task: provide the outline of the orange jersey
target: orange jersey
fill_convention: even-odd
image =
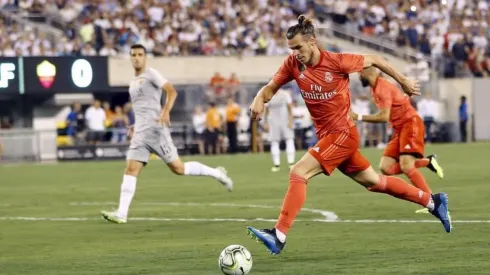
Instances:
[[[387,80],[379,76],[376,81],[375,86],[371,90],[376,106],[380,109],[390,108],[390,124],[393,126],[397,126],[402,124],[411,118],[418,115],[417,113],[410,103],[410,99],[401,92],[395,85],[391,83]]]
[[[313,67],[303,65],[297,60],[293,54],[289,55],[283,63],[273,78],[273,80],[277,85],[281,86],[294,79],[297,83],[315,126],[317,135],[320,139],[328,134],[343,131],[355,125],[349,115],[350,105],[349,74],[355,72],[360,72],[363,68],[364,58],[362,55],[350,54],[339,54],[321,50],[321,55],[319,63]]]

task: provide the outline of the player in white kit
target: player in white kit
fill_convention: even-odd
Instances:
[[[292,104],[292,99],[289,93],[284,90],[278,90],[274,96],[266,105],[265,118],[266,123],[265,128],[269,131],[271,143],[270,148],[273,164],[271,171],[274,172],[280,171],[280,141],[285,139],[287,159],[290,169],[295,160],[295,149],[293,125]]]
[[[167,165],[173,173],[180,175],[209,176],[220,182],[230,192],[233,187],[233,182],[227,175],[226,171],[223,167],[212,168],[195,161],[182,162],[177,154],[177,150],[173,143],[168,127],[170,123],[170,113],[177,97],[177,93],[173,86],[155,69],[146,67],[146,48],[138,44],[131,47],[131,60],[135,73],[135,77],[130,83],[129,91],[135,115],[135,124],[129,128],[128,135],[132,138],[127,156],[127,163],[121,186],[119,205],[117,211],[101,211],[102,217],[110,222],[119,223],[126,223],[130,204],[135,193],[137,177],[148,161],[151,153],[158,155]],[[161,101],[164,89],[166,93],[166,103],[162,109]]]

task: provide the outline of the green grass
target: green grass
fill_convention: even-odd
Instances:
[[[490,223],[455,223],[453,234],[446,234],[439,223],[323,223],[311,221],[322,216],[308,212],[301,212],[289,235],[287,247],[280,256],[269,256],[262,246],[249,239],[246,233],[246,226],[271,227],[272,222],[160,221],[130,221],[124,225],[109,224],[98,217],[100,210],[111,210],[111,205],[69,205],[74,202],[117,202],[124,162],[68,163],[50,165],[0,166],[0,217],[69,217],[90,218],[83,221],[24,221],[0,220],[0,274],[218,274],[217,261],[220,251],[229,244],[242,244],[252,252],[254,263],[251,274],[309,274],[488,274],[490,249],[488,242]],[[270,172],[270,159],[268,155],[239,155],[234,157],[226,156],[192,158],[213,166],[225,165],[235,182],[235,190],[230,194],[213,180],[193,177],[180,177],[172,175],[163,164],[157,161],[151,162],[141,176],[130,213],[131,217],[182,218],[211,218],[276,219],[288,182],[287,170],[274,174]],[[490,178],[489,174],[490,144],[430,146],[427,151],[437,153],[445,171],[445,180],[440,180],[427,170],[423,172],[434,191],[446,191],[449,195],[453,220],[490,220]],[[370,193],[345,177],[339,171],[330,177],[319,176],[310,182],[305,207],[333,211],[342,219],[425,220],[434,218],[429,215],[413,214],[419,206],[397,200],[385,195]],[[365,155],[377,166],[382,150],[365,150]],[[194,202],[202,205],[150,205],[149,202]],[[231,203],[244,205],[240,207],[210,206],[211,203]],[[273,206],[275,208],[253,208],[244,206],[253,204]]]

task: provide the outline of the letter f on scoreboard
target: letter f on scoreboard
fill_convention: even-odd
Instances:
[[[15,64],[11,63],[1,63],[0,66],[0,88],[8,88],[9,82],[9,80],[15,79],[15,73],[14,75],[15,68]]]

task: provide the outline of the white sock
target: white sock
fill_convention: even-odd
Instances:
[[[433,211],[435,206],[432,197],[431,197],[429,202],[426,207],[427,208],[431,211]]]
[[[219,179],[221,175],[220,171],[214,168],[209,167],[205,165],[195,161],[191,161],[189,162],[185,162],[184,165],[184,173],[185,175],[198,176],[208,176],[212,177],[216,179]]]
[[[276,236],[279,240],[280,242],[284,243],[286,239],[286,235],[283,232],[279,231],[276,227],[275,232],[276,232]]]
[[[120,217],[125,218],[127,217],[129,208],[133,197],[135,192],[137,179],[136,177],[128,175],[124,175],[123,177],[123,181],[121,185],[120,197],[119,206],[117,212],[119,216]]]
[[[295,158],[295,145],[294,140],[290,139],[288,140],[286,140],[286,147],[287,159],[289,165],[294,164]]]
[[[273,165],[275,166],[279,166],[280,164],[280,151],[279,142],[275,141],[271,141],[270,150],[272,157]]]

